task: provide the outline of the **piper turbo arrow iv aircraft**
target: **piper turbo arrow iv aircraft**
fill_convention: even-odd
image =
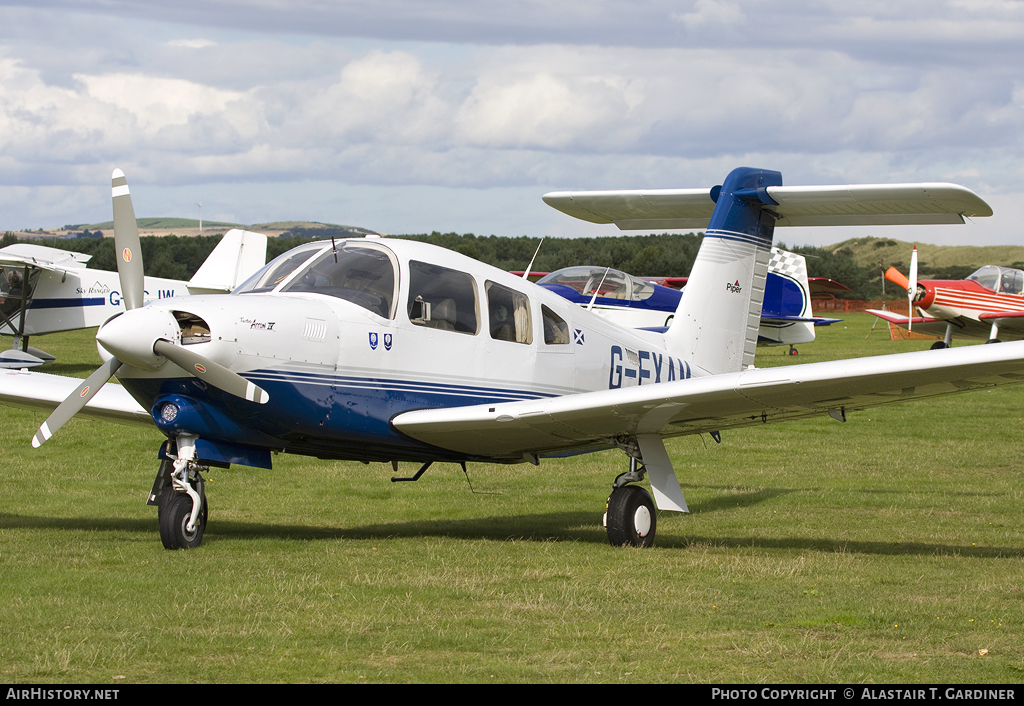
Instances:
[[[963,216],[991,215],[988,205],[968,189],[948,184],[784,188],[779,172],[740,167],[719,188],[664,192],[628,192],[600,193],[597,207],[587,194],[550,194],[544,199],[563,210],[640,226],[705,227],[707,231],[674,320],[664,334],[622,328],[514,275],[435,246],[370,237],[302,245],[272,261],[229,296],[158,300],[143,307],[137,231],[125,177],[114,171],[113,193],[119,272],[128,310],[100,327],[96,338],[107,359],[85,382],[26,371],[0,374],[0,402],[56,408],[37,433],[32,445],[41,445],[76,413],[155,425],[167,438],[149,502],[158,506],[161,539],[168,549],[199,546],[207,521],[203,469],[231,463],[270,468],[271,451],[365,461],[422,463],[416,479],[435,461],[539,464],[544,457],[620,447],[629,459],[629,469],[615,479],[604,518],[611,544],[651,545],[657,524],[656,504],[638,482],[648,478],[659,510],[688,511],[662,439],[814,416],[845,420],[848,412],[872,406],[1024,381],[1024,342],[757,370],[753,363],[769,253],[775,226],[812,224],[959,223]],[[124,387],[103,384],[115,373]]]
[[[912,331],[944,337],[932,345],[933,349],[949,348],[953,339],[985,339],[989,343],[996,343],[1002,339],[1017,340],[1024,338],[1024,272],[1018,269],[988,265],[980,268],[963,280],[917,280],[917,250],[914,246],[909,279],[892,266],[885,272],[886,278],[907,290],[910,310],[918,310],[921,316],[908,316],[880,310],[866,310],[882,319]]]

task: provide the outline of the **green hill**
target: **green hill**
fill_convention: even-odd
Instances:
[[[919,268],[938,271],[950,268],[969,269],[968,274],[983,265],[995,265],[1017,267],[1024,267],[1024,246],[1003,245],[999,246],[941,246],[918,242],[912,243],[886,238],[865,237],[844,241],[825,248],[835,253],[848,252],[859,266],[869,268],[896,266],[904,270],[909,263],[913,246],[918,248]]]

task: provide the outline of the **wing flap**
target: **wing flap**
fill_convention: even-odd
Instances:
[[[391,420],[396,429],[413,438],[449,450],[490,458],[520,458],[525,454],[554,454],[614,446],[617,438],[651,433],[666,437],[762,424],[950,394],[981,388],[1024,383],[1024,341],[993,346],[978,346],[757,370],[623,389],[607,390],[525,402],[406,412]]]

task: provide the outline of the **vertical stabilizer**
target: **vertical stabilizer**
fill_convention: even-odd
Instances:
[[[266,264],[267,237],[263,234],[235,229],[227,232],[207,259],[187,284],[188,291],[193,294],[227,293],[231,291]]]
[[[712,374],[735,372],[753,364],[775,222],[773,207],[779,205],[767,194],[767,187],[782,185],[781,172],[746,168],[732,170],[721,187],[712,188],[711,195],[716,205],[672,324],[665,335],[668,348],[701,369]]]

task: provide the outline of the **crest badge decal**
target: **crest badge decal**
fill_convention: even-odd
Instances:
[[[383,341],[385,349],[389,351],[391,350],[393,341],[392,334],[388,333],[383,335]]]
[[[378,334],[375,332],[369,332],[369,344],[372,350],[376,350],[378,343]]]

